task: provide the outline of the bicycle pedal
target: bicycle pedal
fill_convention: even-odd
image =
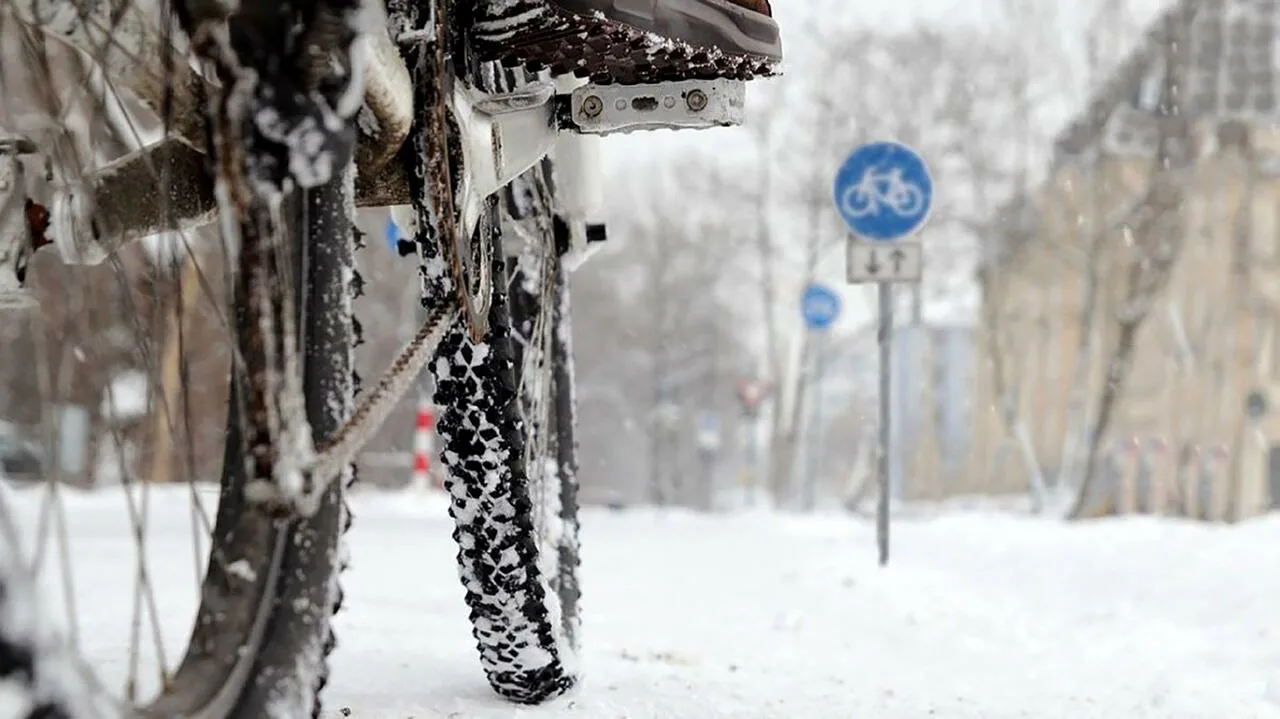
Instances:
[[[746,82],[738,80],[718,79],[696,79],[636,85],[584,85],[574,90],[566,100],[562,98],[561,129],[587,134],[599,135],[661,129],[702,129],[740,125],[745,119]]]

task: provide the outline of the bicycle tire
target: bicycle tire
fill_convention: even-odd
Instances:
[[[571,303],[567,270],[562,263],[557,263],[556,280],[556,298],[553,323],[551,371],[553,406],[551,431],[555,455],[555,482],[559,497],[559,517],[562,527],[557,547],[558,573],[551,584],[560,600],[563,631],[569,644],[575,651],[579,649],[581,624],[580,603],[582,594],[579,573],[581,563],[580,536],[577,424],[577,402],[572,341]]]
[[[861,189],[856,184],[847,188],[842,197],[841,209],[848,217],[855,218],[865,217],[878,211],[878,205],[874,197]],[[855,201],[860,197],[865,198],[861,203]]]
[[[907,202],[896,210],[896,214],[906,217],[913,217],[921,213],[924,207],[924,195],[922,190],[913,184],[908,184],[904,190],[904,195],[907,199]]]
[[[498,694],[517,703],[536,704],[564,693],[576,683],[573,653],[560,629],[558,599],[540,568],[541,547],[537,537],[534,507],[524,459],[525,429],[517,371],[516,341],[512,333],[507,290],[500,281],[493,288],[488,331],[480,344],[472,342],[464,321],[459,320],[443,339],[432,364],[440,413],[436,428],[443,444],[442,462],[446,471],[445,487],[451,498],[450,513],[455,522],[454,538],[459,547],[459,568],[482,665],[491,686]],[[496,277],[508,277],[506,263],[500,252],[495,255],[493,270]]]
[[[304,517],[276,512],[260,505],[246,505],[247,465],[256,464],[255,475],[269,470],[258,457],[249,463],[247,432],[264,428],[248,426],[241,412],[229,411],[221,499],[211,552],[232,556],[222,522],[256,521],[274,537],[269,575],[275,580],[261,592],[255,625],[257,643],[231,647],[238,673],[228,674],[221,692],[231,710],[212,716],[319,716],[319,694],[328,679],[327,657],[337,644],[329,620],[340,607],[341,536],[351,524],[343,494],[351,469],[326,489],[316,512]],[[351,304],[354,270],[354,173],[350,169],[354,145],[354,117],[347,117],[341,125],[315,138],[323,141],[323,152],[302,158],[273,134],[279,128],[254,128],[246,137],[245,172],[284,193],[283,232],[287,239],[287,266],[291,267],[303,407],[312,440],[319,445],[330,439],[353,409],[354,380],[352,354],[356,339]],[[262,41],[291,28],[331,48],[351,49],[357,30],[342,19],[343,3],[294,6],[266,1],[240,4],[231,31],[231,50],[259,71],[257,82],[276,86],[258,98],[277,107],[290,124],[337,106],[346,84],[332,82],[332,69],[307,57],[304,39],[273,48]],[[220,610],[216,621],[199,621],[175,683],[189,664],[205,665],[210,657],[200,633],[210,627],[217,638],[225,638],[225,598],[216,595],[227,583],[222,563],[211,561],[202,596],[201,620],[208,609]],[[276,342],[248,323],[251,277],[241,277],[235,302],[237,342],[247,356]],[[183,706],[151,708],[156,716],[190,715]],[[232,381],[228,406],[234,410],[244,383]],[[309,82],[322,89],[319,103],[299,87]],[[328,173],[303,180],[297,173],[321,170],[328,163]],[[244,258],[252,252],[247,244],[239,252],[244,270],[253,271]],[[270,361],[249,372],[273,372]],[[271,252],[258,238],[256,252]],[[304,169],[294,165],[300,160],[312,164]]]
[[[335,644],[329,620],[340,604],[336,566],[340,537],[349,525],[342,492],[345,479],[331,486],[315,515],[288,520],[246,503],[245,419],[240,412],[229,411],[221,489],[211,557],[269,557],[267,567],[253,571],[256,602],[236,601],[243,589],[244,576],[230,577],[223,562],[211,561],[203,586],[200,612],[187,653],[168,691],[143,712],[148,716],[273,716],[287,705],[290,716],[318,715],[318,694],[327,680],[325,660]],[[351,410],[351,350],[353,343],[348,275],[352,266],[351,227],[345,205],[352,189],[348,178],[338,177],[318,188],[302,190],[288,204],[291,248],[299,282],[296,288],[303,346],[303,389],[307,418],[317,441],[328,439],[344,419],[333,406]],[[249,341],[256,329],[247,324],[244,297],[235,301],[237,341]],[[252,609],[254,620],[250,633],[224,631],[237,610]],[[244,378],[234,376],[229,389],[229,407],[236,407]]]

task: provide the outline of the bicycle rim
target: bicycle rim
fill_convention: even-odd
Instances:
[[[559,630],[557,641],[565,655],[576,654],[580,622],[578,570],[577,465],[574,437],[574,405],[567,277],[559,257],[551,206],[551,188],[544,175],[551,170],[549,161],[519,177],[508,197],[508,209],[504,218],[505,244],[518,244],[521,250],[512,258],[509,292],[524,434],[524,466],[529,485],[534,533],[538,543],[538,564],[549,595],[557,600],[548,605]],[[520,194],[525,196],[530,211],[521,214],[510,209]]]

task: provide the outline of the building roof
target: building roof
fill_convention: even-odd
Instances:
[[[1177,0],[1150,25],[1141,42],[1090,100],[1084,111],[1061,132],[1055,144],[1055,165],[1101,154],[1151,156],[1156,142],[1155,114],[1164,73],[1162,51],[1171,23],[1189,22],[1188,76],[1179,84],[1183,91],[1182,111],[1195,120],[1242,121],[1251,124],[1268,124],[1280,121],[1280,0]]]
[[[1149,25],[1140,42],[1090,98],[1084,109],[1060,132],[1054,143],[1053,166],[1092,161],[1101,155],[1153,157],[1158,137],[1156,113],[1164,71],[1163,47],[1173,23],[1189,21],[1190,41],[1187,76],[1181,84],[1184,99],[1181,110],[1194,120],[1215,122],[1240,121],[1252,125],[1280,124],[1280,0],[1175,0]],[[1001,208],[992,219],[993,225],[981,262],[1003,264],[1034,236],[1038,218],[1032,193],[1022,193]]]

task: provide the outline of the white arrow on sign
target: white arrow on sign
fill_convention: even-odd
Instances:
[[[923,255],[922,245],[918,242],[901,242],[894,244],[875,244],[851,240],[848,246],[847,269],[847,281],[852,284],[898,282],[920,282],[922,277]]]

